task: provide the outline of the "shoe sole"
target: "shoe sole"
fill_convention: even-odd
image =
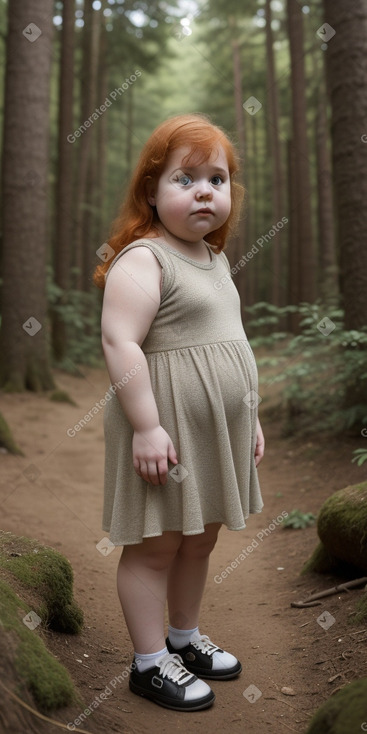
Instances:
[[[208,708],[214,703],[215,698],[215,694],[212,692],[203,699],[199,700],[197,703],[188,701],[185,706],[184,701],[180,705],[176,705],[166,700],[161,699],[153,692],[147,691],[138,686],[131,681],[129,681],[129,689],[135,694],[148,699],[161,706],[170,709],[181,711],[196,711]]]
[[[218,671],[217,673],[198,668],[190,667],[186,661],[185,666],[187,670],[201,679],[214,680],[230,680],[236,678],[242,671],[242,666],[241,663],[239,667],[229,672],[224,672]]]

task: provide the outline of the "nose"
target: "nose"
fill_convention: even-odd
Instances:
[[[212,198],[212,190],[209,181],[205,179],[203,179],[198,182],[196,193],[195,196],[197,200],[211,200]]]

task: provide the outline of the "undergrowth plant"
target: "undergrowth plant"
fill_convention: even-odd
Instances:
[[[284,385],[280,406],[286,417],[284,429],[285,435],[300,433],[304,434],[325,431],[335,434],[348,430],[355,434],[365,435],[363,426],[367,426],[367,327],[360,330],[346,330],[343,323],[344,311],[336,304],[323,305],[320,301],[314,304],[302,303],[298,306],[277,307],[262,301],[247,309],[252,319],[245,324],[251,334],[257,334],[250,340],[253,348],[266,347],[269,351],[269,356],[259,357],[257,361],[260,371],[260,383],[271,385],[280,383]],[[299,332],[295,335],[279,328],[279,323],[283,323],[290,312],[299,315]],[[270,377],[261,377],[261,366],[276,368],[276,372]]]
[[[78,364],[86,365],[94,367],[100,366],[103,361],[101,345],[101,332],[100,325],[101,311],[100,294],[95,287],[91,292],[84,292],[73,289],[69,290],[66,295],[52,280],[49,276],[47,292],[50,308],[54,313],[58,313],[66,328],[67,338],[67,350],[64,360],[57,364],[58,368],[74,372]]]

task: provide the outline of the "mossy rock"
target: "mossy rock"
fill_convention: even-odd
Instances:
[[[342,560],[331,554],[321,541],[317,546],[309,559],[304,564],[301,574],[303,575],[312,572],[323,574],[333,574],[347,577],[358,577],[360,574],[360,569],[353,565]]]
[[[350,734],[363,731],[367,731],[367,678],[363,678],[350,684],[338,692],[323,704],[318,710],[312,719],[308,728],[306,734]],[[364,729],[361,728],[364,723]]]
[[[338,559],[344,564],[348,564],[367,574],[367,481],[356,485],[351,485],[338,491],[329,497],[323,505],[318,515],[317,530],[324,549],[316,549],[316,561],[325,566],[328,554],[331,565],[335,564],[333,559]],[[309,570],[319,570],[315,566]]]
[[[311,557],[306,562],[302,570],[302,574],[305,574],[309,572],[324,573],[330,573],[337,570],[340,563],[339,559],[329,553],[323,544],[320,542],[315,549]]]
[[[0,531],[0,575],[13,586],[20,586],[23,598],[30,603],[43,622],[55,631],[69,633],[79,633],[83,624],[83,612],[73,598],[73,571],[70,563],[64,556],[53,549],[42,545],[36,541]]]
[[[32,697],[37,707],[41,712],[46,713],[80,701],[68,672],[47,650],[43,641],[36,630],[31,630],[23,621],[30,611],[29,604],[25,603],[14,591],[8,583],[0,578],[0,645],[2,652],[0,666],[4,685],[12,668],[21,687],[25,687]],[[22,698],[22,690],[18,690]]]

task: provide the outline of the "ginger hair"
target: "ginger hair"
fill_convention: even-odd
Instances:
[[[147,182],[156,183],[162,174],[170,153],[180,147],[190,147],[190,152],[183,162],[188,165],[189,160],[194,159],[197,165],[208,160],[219,145],[223,147],[227,160],[231,183],[231,212],[225,223],[218,229],[206,235],[205,239],[217,254],[225,248],[228,237],[235,232],[239,220],[244,191],[244,187],[233,179],[239,168],[238,158],[234,146],[221,128],[213,125],[206,116],[197,114],[186,114],[170,118],[156,128],[142,149],[137,165],[118,215],[112,226],[111,234],[108,243],[116,255],[125,247],[136,240],[148,236],[160,237],[159,220],[155,207],[149,204],[147,197]],[[94,274],[94,283],[101,288],[105,287],[105,275],[111,263],[110,259],[97,267]]]

